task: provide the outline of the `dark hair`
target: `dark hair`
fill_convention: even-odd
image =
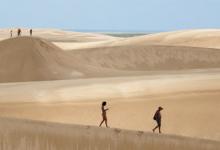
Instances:
[[[159,106],[161,107],[158,107],[159,110],[163,110],[163,107]]]
[[[108,102],[104,101],[102,102],[102,106],[105,106],[107,103]]]

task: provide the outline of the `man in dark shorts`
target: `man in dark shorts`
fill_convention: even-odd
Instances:
[[[17,35],[20,36],[21,36],[21,29],[19,28],[17,32]]]
[[[159,129],[159,133],[161,133],[161,113],[160,112],[164,109],[161,107],[160,106],[154,115],[153,119],[157,122],[157,125],[153,130],[154,133],[157,128]]]
[[[33,30],[31,28],[30,30],[29,33],[30,31],[30,36],[32,36]]]

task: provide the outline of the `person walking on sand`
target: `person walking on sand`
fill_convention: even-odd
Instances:
[[[157,125],[153,130],[154,133],[157,128],[159,129],[159,133],[161,133],[161,111],[164,109],[162,107],[158,107],[158,109],[154,115],[153,119],[157,122]]]
[[[10,30],[10,35],[11,39],[13,35],[13,31],[11,30]]]
[[[19,28],[17,32],[17,35],[20,36],[21,36],[21,29]]]
[[[32,36],[32,34],[33,30],[31,28],[30,30],[30,36]]]
[[[106,126],[108,129],[109,127],[107,123],[107,117],[106,112],[110,109],[104,107],[108,104],[107,103],[106,101],[103,101],[101,107],[102,113],[102,117],[103,119],[100,124],[99,126],[100,128],[104,121]]]

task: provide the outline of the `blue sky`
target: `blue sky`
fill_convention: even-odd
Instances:
[[[123,31],[149,31],[153,30],[158,31],[176,30],[198,28],[220,28],[220,0],[0,0],[0,28],[13,27],[29,27],[33,28],[38,27],[48,27],[67,29],[75,29],[100,30]]]

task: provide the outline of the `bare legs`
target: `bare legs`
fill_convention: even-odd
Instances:
[[[159,129],[159,133],[161,133],[161,120],[156,120],[157,124],[157,125],[153,130],[154,133],[157,128]]]
[[[101,127],[101,125],[105,122],[106,127],[109,128],[108,124],[107,123],[107,119],[103,119],[100,124],[99,127]]]
[[[153,130],[154,133],[157,128],[159,129],[159,133],[161,133],[161,126],[157,125]]]

